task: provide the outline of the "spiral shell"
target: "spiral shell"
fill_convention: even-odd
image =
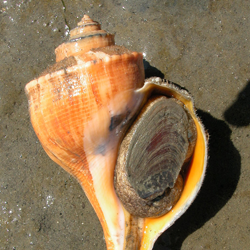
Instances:
[[[25,88],[29,101],[29,108],[32,125],[44,149],[52,159],[77,179],[85,192],[101,222],[106,240],[107,249],[152,249],[154,243],[158,236],[174,222],[187,208],[195,198],[202,183],[206,166],[207,152],[207,145],[205,133],[202,125],[195,113],[191,96],[185,92],[158,78],[144,79],[143,57],[141,53],[130,51],[124,47],[114,45],[114,36],[101,29],[99,24],[85,15],[76,28],[71,31],[69,41],[56,48],[56,64],[50,67],[38,78],[27,84]],[[173,98],[185,108],[194,125],[197,136],[189,154],[187,148],[188,174],[185,178],[183,187],[170,212],[158,214],[158,218],[139,217],[130,212],[117,196],[114,187],[114,173],[120,144],[132,123],[139,114],[150,98],[154,98],[154,94]],[[179,180],[177,173],[173,181]]]

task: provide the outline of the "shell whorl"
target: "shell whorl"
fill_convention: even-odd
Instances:
[[[99,23],[92,20],[88,15],[84,15],[83,19],[78,23],[77,27],[70,31],[70,36],[69,41],[62,44],[57,47],[55,51],[56,55],[56,61],[58,62],[66,58],[71,56],[75,56],[80,54],[85,53],[94,48],[98,48],[103,47],[110,46],[115,44],[114,35],[106,32],[105,30],[101,30],[101,27]]]
[[[143,86],[145,78],[143,64],[143,57],[141,53],[130,51],[124,47],[114,45],[114,36],[100,29],[99,23],[92,21],[86,14],[77,27],[71,31],[69,41],[60,45],[55,51],[57,58],[57,62],[51,66],[36,79],[27,84],[25,88],[26,93],[29,99],[31,120],[35,131],[43,146],[52,159],[57,162],[69,172],[77,177],[80,172],[80,168],[88,169],[88,164],[84,164],[80,167],[80,162],[86,163],[85,156],[88,150],[88,155],[100,152],[100,148],[107,147],[108,138],[123,124],[117,117],[128,117],[128,112],[133,113],[131,105],[135,102],[141,101],[135,98],[135,91]],[[78,167],[73,164],[71,158],[75,159],[75,162],[79,162]],[[116,120],[120,121],[119,125]]]

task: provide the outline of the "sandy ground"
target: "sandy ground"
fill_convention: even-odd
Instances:
[[[153,250],[196,249],[250,249],[250,168],[249,162],[250,85],[249,81],[250,73],[250,1],[229,0],[213,1],[204,0],[178,1],[131,1],[100,1],[56,0],[52,1],[24,0],[0,0],[0,7],[0,139],[0,249],[49,249],[92,249],[105,250],[105,244],[101,227],[93,210],[78,183],[71,176],[50,160],[42,148],[33,130],[29,119],[27,99],[24,92],[25,84],[41,73],[47,66],[55,62],[54,49],[67,39],[67,35],[85,13],[102,24],[102,28],[116,34],[116,43],[144,53],[147,63],[146,71],[149,76],[153,74],[164,77],[188,89],[195,99],[198,112],[210,135],[210,158],[204,184],[197,198],[185,214],[168,230],[159,238]]]

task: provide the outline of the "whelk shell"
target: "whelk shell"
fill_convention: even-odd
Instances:
[[[185,91],[168,82],[156,77],[145,80],[142,53],[133,52],[123,47],[114,45],[114,36],[100,29],[100,25],[85,15],[76,28],[70,32],[70,41],[59,46],[56,50],[57,63],[51,67],[38,78],[27,84],[25,88],[29,101],[29,108],[32,125],[44,149],[52,159],[77,179],[95,210],[103,228],[107,249],[112,250],[117,249],[152,249],[154,243],[161,233],[173,224],[186,210],[195,198],[202,184],[206,167],[207,155],[207,144],[205,131],[195,112],[192,97]],[[132,203],[132,210],[120,201],[119,189],[125,189],[120,186],[120,177],[130,181],[125,188],[131,185],[136,194],[155,206],[163,199],[163,195],[171,191],[175,184],[179,187],[178,196],[170,205],[162,204],[168,207],[168,212],[148,214],[134,212],[133,207],[138,207]],[[186,122],[177,130],[173,124],[161,126],[171,112],[172,108],[158,108],[158,104],[149,110],[149,119],[156,119],[154,130],[150,124],[146,130],[152,131],[145,137],[133,133],[132,140],[126,137],[132,129],[131,125],[138,115],[139,122],[138,126],[145,134],[144,125],[140,125],[144,118],[145,110],[151,98],[161,105],[162,96],[171,107],[181,106],[180,116],[185,118]],[[115,178],[116,186],[116,192],[114,186],[114,174],[115,168],[126,154],[140,154],[140,150],[152,163],[144,165],[146,169],[149,164],[147,176],[157,176],[147,181],[141,177],[140,183],[144,183],[142,190],[133,179],[137,179],[136,168],[131,170],[125,163],[122,175],[118,167]],[[169,157],[175,161],[176,157],[183,157],[177,165],[181,168],[177,172],[173,167],[169,167],[172,172],[168,172],[161,163],[154,164],[155,158],[164,162],[164,157]],[[118,153],[122,140],[133,144],[125,149],[124,153]],[[148,149],[134,149],[134,144],[139,142]],[[167,182],[164,176],[170,174],[170,179],[180,184]],[[155,184],[147,190],[145,185],[153,180]],[[174,139],[165,139],[166,134],[171,134]],[[166,150],[159,150],[160,145],[165,145]],[[174,140],[179,141],[180,147],[176,147]],[[159,119],[154,115],[163,112]],[[183,146],[179,136],[183,136]],[[129,170],[132,177],[126,176]],[[152,133],[152,139],[146,141]],[[160,156],[162,151],[167,155]],[[161,98],[159,103],[157,97]]]

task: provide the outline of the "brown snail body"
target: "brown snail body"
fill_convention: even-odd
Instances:
[[[61,45],[56,49],[57,63],[39,77],[27,84],[25,89],[29,100],[31,121],[35,131],[44,149],[50,157],[78,180],[95,210],[102,224],[107,245],[107,249],[152,249],[154,243],[158,236],[173,223],[184,212],[194,199],[199,190],[203,180],[206,166],[207,150],[206,136],[202,125],[195,113],[191,96],[186,92],[158,78],[152,78],[144,81],[144,71],[141,53],[130,51],[123,47],[114,45],[114,36],[100,29],[100,25],[85,15],[76,29],[72,30],[69,42]],[[141,209],[146,204],[150,204],[161,209]],[[137,159],[133,157],[133,151],[141,159],[134,165]],[[165,167],[164,161],[176,162]],[[189,174],[183,175],[183,166]],[[127,195],[133,191],[131,198]],[[116,192],[114,186],[114,174],[115,180]],[[130,200],[124,200],[123,195]],[[179,112],[170,112],[174,109]]]

